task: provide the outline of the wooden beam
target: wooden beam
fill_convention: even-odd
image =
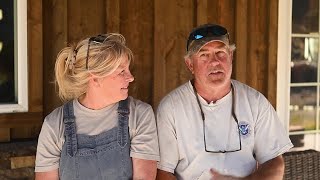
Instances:
[[[44,40],[43,48],[44,56],[44,62],[43,66],[44,70],[43,82],[44,102],[43,100],[44,106],[44,114],[46,115],[48,114],[61,103],[60,99],[57,95],[57,90],[54,84],[54,71],[55,61],[58,53],[61,49],[67,45],[68,38],[67,33],[68,35],[68,23],[67,19],[68,15],[67,8],[68,10],[68,1],[62,0],[56,0],[54,1],[44,1],[43,4],[44,11],[43,12],[43,19],[45,23],[43,30]],[[78,3],[71,5],[74,6]]]
[[[154,75],[153,104],[156,108],[162,97],[172,90],[188,80],[191,76],[185,65],[183,57],[186,52],[186,43],[189,33],[193,28],[195,23],[194,4],[193,0],[182,0],[178,1],[167,0],[155,1],[155,10],[154,49]]]
[[[241,82],[246,83],[247,83],[247,78],[246,73],[247,69],[248,47],[248,25],[247,27],[248,21],[248,6],[248,1],[246,0],[237,0],[236,2],[235,29],[236,27],[235,33],[235,37],[236,49],[234,57],[233,66],[233,77]]]
[[[267,0],[261,0],[259,1],[248,1],[248,9],[249,13],[248,18],[248,33],[249,37],[248,38],[248,48],[247,46],[248,51],[247,74],[247,80],[247,84],[252,87],[263,93],[266,97],[268,73],[267,75],[268,64],[267,60],[268,32],[268,23],[267,19],[268,11],[266,8],[267,4]]]
[[[0,128],[0,142],[9,142],[10,140],[10,128]]]
[[[269,101],[270,101],[274,108],[276,108],[277,90],[277,55],[278,35],[277,37],[278,31],[278,0],[272,0],[268,1],[268,23],[269,24],[268,29],[268,60],[268,80],[267,97]]]
[[[14,169],[28,167],[35,167],[35,156],[33,155],[31,156],[26,156],[14,157],[10,157],[11,167],[11,169]]]
[[[154,60],[153,62],[154,50],[153,48],[154,44],[153,30],[154,20],[154,0],[146,0],[142,1],[130,0],[123,0],[120,7],[121,11],[121,16],[120,33],[122,33],[126,39],[127,46],[131,49],[134,55],[134,60],[131,64],[131,71],[135,78],[135,81],[130,85],[129,94],[134,97],[151,104],[152,102],[152,87],[154,67]]]
[[[42,123],[38,123],[40,124],[35,124],[32,126],[21,127],[13,128],[10,129],[10,138],[13,139],[18,139],[33,138],[37,138],[41,130],[41,127]]]
[[[29,90],[28,92],[29,96],[29,112],[43,112],[43,32],[43,26],[42,21],[43,23],[42,4],[42,0],[29,0],[28,3],[28,66],[29,78],[28,76]]]
[[[197,0],[196,3],[196,17],[197,15],[196,24],[197,26],[207,23],[208,23],[208,0]]]
[[[120,32],[120,0],[106,0],[106,23],[105,21],[106,27],[106,32]]]
[[[38,126],[42,124],[43,120],[43,114],[39,112],[33,112],[35,113],[30,112],[32,113],[14,113],[0,114],[0,127],[3,128],[25,127],[32,126]]]

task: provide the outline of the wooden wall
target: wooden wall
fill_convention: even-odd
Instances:
[[[229,29],[231,36],[237,47],[234,63],[234,70],[233,77],[256,88],[268,97],[275,106],[276,92],[276,68],[277,30],[277,0],[264,0],[258,1],[250,0],[181,0],[177,1],[167,0],[97,0],[93,1],[79,0],[44,0],[44,41],[49,43],[44,43],[44,53],[48,63],[44,63],[44,89],[45,113],[48,113],[59,104],[53,84],[49,83],[53,78],[53,68],[55,57],[59,50],[67,44],[78,40],[84,37],[96,34],[110,32],[119,32],[125,36],[129,46],[135,54],[135,60],[133,66],[133,73],[135,77],[135,81],[131,88],[131,95],[147,102],[156,107],[162,97],[167,93],[191,77],[185,66],[183,58],[188,34],[194,26],[209,22],[222,24]]]
[[[193,27],[207,22],[221,24],[227,27],[231,35],[231,39],[237,46],[233,67],[233,78],[245,83],[257,89],[265,95],[275,107],[276,101],[277,26],[278,10],[278,0],[163,0],[41,0],[28,0],[28,11],[30,16],[28,17],[30,48],[29,65],[36,65],[30,68],[31,75],[29,84],[31,103],[30,113],[43,112],[43,117],[49,113],[61,103],[57,95],[53,80],[54,63],[57,53],[68,44],[92,35],[110,32],[119,32],[125,36],[128,44],[135,56],[132,70],[136,80],[132,85],[130,91],[131,95],[149,103],[155,108],[163,96],[174,88],[187,81],[191,76],[185,66],[183,58],[188,34]],[[36,90],[33,83],[40,83],[41,88]],[[3,119],[7,118],[0,114],[0,126]]]

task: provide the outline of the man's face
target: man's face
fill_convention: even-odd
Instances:
[[[207,44],[201,48],[199,52],[186,59],[186,64],[190,70],[194,75],[196,83],[200,85],[200,88],[210,89],[219,86],[227,85],[230,81],[232,72],[232,59],[233,53],[230,49],[230,47],[219,41],[215,41]]]

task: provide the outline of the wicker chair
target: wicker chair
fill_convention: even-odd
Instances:
[[[284,154],[283,155],[285,163],[285,167],[284,178],[286,180],[320,180],[320,152],[313,150],[307,150],[303,151],[298,151],[288,152]]]

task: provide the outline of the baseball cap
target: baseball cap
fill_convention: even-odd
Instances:
[[[219,41],[227,45],[229,45],[229,34],[226,28],[222,26],[215,24],[204,24],[193,29],[188,38],[187,43],[187,54],[191,54],[196,53],[206,44],[213,41]]]

